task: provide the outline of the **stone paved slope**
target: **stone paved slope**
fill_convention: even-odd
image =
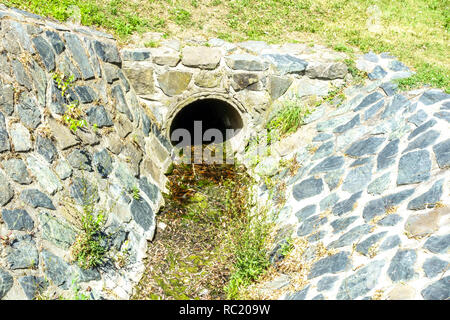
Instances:
[[[273,253],[273,257],[289,235],[306,241],[307,250],[298,259],[298,269],[306,265],[307,273],[281,274],[265,286],[285,293],[278,296],[285,299],[448,299],[450,295],[449,251],[450,243],[450,124],[450,96],[439,90],[427,88],[398,94],[395,84],[391,82],[393,71],[404,70],[409,73],[406,67],[388,55],[367,54],[358,60],[357,66],[368,72],[370,81],[363,87],[354,87],[346,89],[347,101],[338,107],[328,106],[321,108],[308,119],[309,123],[292,136],[272,147],[273,155],[257,166],[253,172],[269,174],[279,187],[272,193],[262,184],[260,190],[260,201],[267,199],[271,203],[285,195],[286,202],[280,211],[277,222],[279,242]],[[278,166],[279,159],[289,159],[294,156],[301,165],[295,176],[289,176],[289,169]],[[301,288],[291,285],[300,278]]]

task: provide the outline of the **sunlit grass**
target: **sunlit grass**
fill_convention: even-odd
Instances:
[[[161,32],[170,37],[202,36],[206,38],[218,37],[228,41],[262,40],[274,43],[293,42],[320,43],[345,52],[390,52],[415,70],[418,74],[408,81],[408,87],[415,87],[426,83],[450,92],[449,75],[450,68],[449,51],[450,6],[448,0],[405,0],[401,1],[381,0],[376,1],[350,0],[164,0],[83,0],[2,0],[3,3],[61,20],[65,20],[70,16],[66,9],[71,5],[76,5],[80,8],[82,24],[98,26],[116,35],[122,42],[126,41],[132,33],[151,31]],[[379,25],[379,29],[374,32],[368,30],[368,21]],[[377,5],[378,10],[368,10],[373,4]]]

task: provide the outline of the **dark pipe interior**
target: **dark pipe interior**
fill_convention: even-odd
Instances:
[[[172,133],[177,129],[185,129],[189,131],[191,139],[188,141],[183,141],[182,146],[186,146],[185,142],[189,142],[192,145],[197,144],[194,140],[194,121],[201,121],[201,129],[202,144],[206,144],[215,143],[214,138],[212,140],[204,140],[203,137],[204,132],[209,129],[218,129],[223,136],[225,142],[226,138],[226,129],[242,129],[243,125],[242,119],[238,111],[232,106],[226,102],[218,99],[201,99],[189,104],[179,111],[172,122],[170,130],[171,141],[173,145],[178,145],[180,141],[172,141]],[[232,136],[227,137],[231,138]]]

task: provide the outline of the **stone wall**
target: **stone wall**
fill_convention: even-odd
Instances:
[[[412,75],[408,68],[387,53],[376,55],[372,53],[360,57],[355,65],[370,74],[365,86],[348,87],[345,91],[347,98],[341,105],[322,105],[306,119],[307,124],[289,137],[271,146],[271,155],[262,159],[251,171],[260,181],[258,193],[259,201],[268,204],[277,220],[277,239],[271,255],[271,262],[275,265],[283,262],[284,257],[279,251],[290,237],[304,249],[296,251],[294,271],[280,272],[270,281],[260,287],[261,296],[285,299],[450,299],[449,251],[450,241],[450,132],[450,95],[436,89],[427,88],[399,93],[396,84],[389,80]],[[244,160],[250,167],[253,159],[247,154]],[[291,174],[294,163],[298,166],[298,172]],[[271,181],[275,188],[268,187],[267,181]]]
[[[244,141],[248,134],[264,124],[275,106],[276,100],[287,93],[301,99],[313,95],[319,97],[327,96],[331,91],[341,87],[349,80],[347,66],[343,61],[347,56],[343,53],[334,52],[324,47],[301,44],[270,45],[261,41],[250,41],[232,44],[219,39],[201,40],[161,40],[158,48],[125,48],[120,51],[124,62],[123,69],[142,102],[148,106],[161,126],[164,136],[169,139],[169,128],[174,117],[183,107],[196,100],[206,98],[215,98],[225,100],[237,109],[244,121],[244,133],[239,140]]]
[[[122,60],[115,42],[110,35],[83,27],[65,25],[47,20],[35,15],[0,6],[0,251],[0,299],[33,299],[40,287],[46,287],[48,292],[68,291],[69,297],[73,286],[90,287],[94,298],[127,298],[141,273],[148,240],[152,239],[155,228],[155,215],[162,203],[161,191],[165,183],[164,171],[170,163],[170,145],[161,135],[148,110],[140,105],[134,89],[122,70]],[[78,267],[71,256],[70,249],[80,231],[80,215],[87,196],[92,197],[97,214],[101,209],[106,216],[103,245],[108,251],[106,263],[100,269],[84,270]],[[69,104],[77,99],[86,126],[73,132],[63,120]],[[57,72],[75,76],[64,97],[52,75]],[[139,192],[139,201],[132,193]]]

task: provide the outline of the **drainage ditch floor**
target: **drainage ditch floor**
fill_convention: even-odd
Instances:
[[[173,171],[168,176],[168,187],[170,193],[164,195],[165,205],[157,216],[158,226],[154,240],[149,242],[148,257],[145,262],[146,270],[140,282],[136,287],[133,299],[161,299],[165,300],[178,299],[227,299],[227,288],[236,258],[237,241],[248,224],[247,213],[249,209],[249,202],[247,198],[249,193],[250,178],[246,173],[244,167],[228,164],[180,164],[174,166]]]

